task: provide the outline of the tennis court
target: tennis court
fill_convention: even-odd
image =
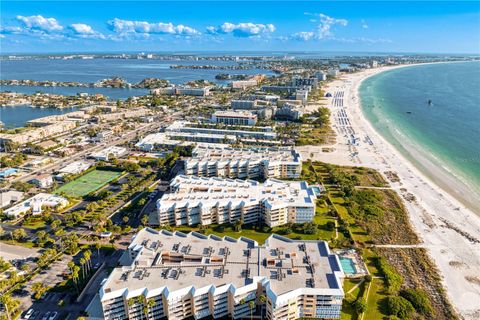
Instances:
[[[123,173],[115,171],[99,170],[94,170],[82,176],[81,176],[74,180],[65,184],[59,188],[55,190],[54,194],[58,194],[63,192],[67,195],[73,197],[82,197],[101,188],[122,174]]]

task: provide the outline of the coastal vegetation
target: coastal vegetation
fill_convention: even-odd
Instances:
[[[307,180],[311,184],[319,184],[325,188],[326,193],[317,199],[317,210],[314,222],[300,225],[290,224],[274,228],[259,224],[245,225],[241,222],[230,225],[225,225],[160,227],[183,232],[197,231],[206,234],[213,234],[237,238],[243,236],[263,243],[272,232],[294,239],[314,240],[327,240],[332,248],[355,248],[362,256],[366,264],[369,274],[359,279],[346,279],[344,285],[346,295],[342,312],[342,319],[382,319],[386,318],[417,319],[455,319],[456,315],[444,293],[438,272],[424,249],[415,246],[420,243],[408,220],[408,214],[396,192],[388,188],[388,184],[379,173],[372,169],[357,167],[341,167],[318,162],[304,162],[301,179]],[[383,247],[383,245],[412,245],[412,248]]]
[[[423,317],[427,319],[454,319],[456,316],[442,288],[441,281],[437,270],[423,248],[388,248],[377,245],[416,245],[420,242],[409,221],[408,214],[396,192],[388,188],[388,184],[376,170],[358,167],[343,167],[317,162],[306,162],[303,167],[302,178],[313,184],[321,184],[327,191],[326,201],[334,210],[339,227],[338,231],[344,234],[345,240],[337,239],[331,242],[331,246],[352,246],[361,252],[370,274],[374,276],[367,284],[366,290],[357,292],[357,295],[347,294],[342,315],[344,319],[356,319],[360,317],[359,309],[363,310],[365,319],[381,319],[388,316],[395,316],[404,319]],[[356,307],[358,299],[366,299],[367,305],[365,309]],[[403,300],[395,299],[399,294]]]
[[[316,111],[309,114],[304,115],[300,118],[300,122],[299,129],[295,132],[297,132],[297,136],[295,138],[295,144],[300,146],[305,145],[315,145],[332,144],[336,142],[335,134],[330,125],[330,110],[324,107],[320,107]]]

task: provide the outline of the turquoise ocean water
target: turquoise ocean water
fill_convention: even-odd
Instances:
[[[467,194],[460,190],[450,190],[475,208],[480,207],[480,62],[462,62],[458,63],[434,64],[406,67],[381,73],[365,80],[360,87],[360,97],[363,111],[376,130],[418,168],[433,180],[444,186],[446,180],[441,181],[438,172],[434,173],[424,162],[428,161],[443,173],[454,178],[464,186]],[[423,160],[418,160],[418,153],[422,156]]]

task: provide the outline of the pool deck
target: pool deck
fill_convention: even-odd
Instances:
[[[340,260],[345,259],[350,259],[353,264],[353,267],[355,272],[354,273],[350,273],[344,270],[347,279],[348,278],[354,278],[361,277],[365,275],[369,274],[367,269],[365,263],[361,257],[355,250],[350,249],[348,250],[338,250],[334,252],[339,256]],[[343,265],[342,263],[342,267],[343,269]]]

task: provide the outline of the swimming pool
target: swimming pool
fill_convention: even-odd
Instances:
[[[353,259],[345,257],[340,257],[340,262],[342,266],[342,268],[346,274],[356,274],[357,272]]]
[[[321,189],[317,186],[313,186],[312,188],[316,196],[320,196],[321,194]]]

